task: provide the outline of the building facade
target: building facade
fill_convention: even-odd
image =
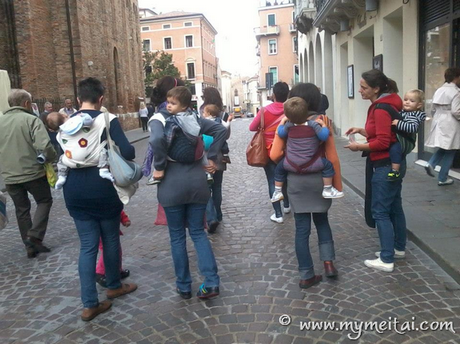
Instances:
[[[41,0],[37,1],[27,0],[22,1],[0,0],[0,28],[0,68],[8,71],[13,87],[27,89],[35,98],[58,99],[70,98],[76,100],[76,86],[79,80],[91,76],[99,78],[107,88],[104,105],[114,112],[120,111],[124,113],[135,111],[140,98],[144,96],[140,36],[138,25],[138,7],[137,0],[126,0],[120,1],[102,0],[93,2],[72,0],[62,1]]]
[[[218,87],[218,61],[216,57],[215,46],[215,37],[217,32],[204,15],[199,13],[179,12],[170,12],[163,14],[146,16],[140,19],[140,29],[143,46],[144,51],[158,51],[162,50],[169,54],[173,54],[173,63],[179,70],[181,74],[181,78],[188,80],[196,87],[192,88],[193,100],[198,102],[198,108],[202,102],[201,97],[203,89],[207,87]]]
[[[296,21],[298,32],[298,53],[301,81],[316,83],[329,98],[330,108],[327,113],[334,121],[335,128],[338,134],[342,134],[351,126],[363,127],[366,119],[369,102],[362,100],[358,92],[360,76],[363,72],[375,68],[380,69],[389,77],[397,82],[401,98],[407,90],[417,88],[423,90],[426,96],[425,109],[428,119],[419,131],[418,145],[413,158],[427,161],[433,152],[424,143],[431,124],[431,102],[434,91],[444,83],[444,72],[447,68],[460,65],[460,1],[456,0],[383,1],[373,0],[356,0],[350,1],[326,0],[321,1],[301,0],[296,2]],[[460,164],[458,158],[453,166]]]
[[[291,87],[299,81],[299,72],[296,52],[297,48],[297,39],[296,30],[294,22],[295,15],[294,8],[294,4],[292,0],[280,1],[280,5],[275,1],[272,2],[263,0],[258,10],[260,26],[254,30],[258,44],[257,47],[257,54],[259,57],[259,88],[262,100],[266,100],[271,88],[276,82],[281,81],[286,82]]]

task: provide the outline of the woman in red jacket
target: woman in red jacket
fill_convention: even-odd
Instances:
[[[387,180],[386,176],[391,170],[391,162],[389,156],[390,145],[397,141],[395,133],[391,129],[392,119],[390,113],[381,108],[379,104],[388,104],[399,112],[402,107],[402,99],[396,94],[398,90],[395,82],[387,77],[379,70],[372,70],[362,74],[359,91],[363,99],[368,99],[372,103],[369,108],[365,128],[349,128],[345,135],[359,133],[367,138],[367,143],[351,143],[345,147],[353,151],[362,151],[369,152],[368,162],[371,164],[373,173],[371,181],[371,208],[372,216],[377,227],[380,239],[381,251],[376,253],[377,259],[365,260],[364,264],[369,267],[386,272],[392,272],[394,268],[394,258],[405,258],[406,234],[406,222],[401,200],[402,180],[396,181]],[[405,159],[402,165],[402,178],[405,172]]]

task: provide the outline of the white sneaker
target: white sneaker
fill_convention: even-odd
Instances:
[[[291,207],[290,206],[288,207],[284,207],[284,209],[283,209],[285,214],[289,214],[291,211]]]
[[[425,167],[426,172],[429,176],[434,177],[435,177],[435,172],[433,166],[431,166],[428,162]]]
[[[447,178],[444,182],[440,181],[438,181],[438,186],[441,186],[450,185],[454,183],[454,180],[450,178]]]
[[[327,199],[331,199],[342,198],[344,195],[344,193],[337,190],[336,188],[332,187],[329,189],[324,188],[322,193],[322,197]]]
[[[276,217],[276,213],[274,214],[270,217],[271,222],[272,221],[280,224],[284,222],[284,221],[283,217]]]
[[[148,180],[146,184],[149,185],[155,185],[161,182],[161,180],[159,179],[154,179],[153,174]]]
[[[379,258],[372,260],[365,260],[364,263],[366,266],[374,269],[386,272],[393,272],[394,268],[394,263],[385,263]]]
[[[272,196],[271,201],[273,203],[280,201],[284,199],[284,195],[283,195],[282,191],[275,190]]]
[[[395,249],[394,252],[394,258],[397,259],[401,259],[405,258],[405,251],[400,251]],[[378,252],[375,252],[376,257],[380,258],[380,251],[376,251]]]

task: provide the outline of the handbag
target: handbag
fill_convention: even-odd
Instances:
[[[106,131],[108,146],[108,161],[111,172],[115,180],[115,185],[122,187],[127,187],[132,185],[138,182],[142,177],[142,170],[140,166],[135,162],[124,159],[119,150],[119,149],[113,141],[110,135],[110,122],[108,113],[104,113],[105,120],[106,124]]]
[[[52,163],[45,163],[44,166],[45,171],[48,183],[53,188],[55,187],[57,180],[57,176],[53,166]]]
[[[266,166],[269,161],[268,153],[265,142],[264,131],[264,110],[265,109],[261,108],[260,116],[261,116],[260,124],[256,133],[255,133],[246,150],[246,156],[248,165],[255,167],[262,167]]]

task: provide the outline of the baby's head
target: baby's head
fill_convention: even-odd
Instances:
[[[424,92],[418,89],[414,89],[407,91],[404,96],[403,105],[403,109],[406,111],[415,111],[420,110],[423,108],[424,102]]]
[[[219,117],[221,111],[220,111],[219,107],[213,104],[209,104],[205,106],[203,110],[203,117],[209,119],[213,119],[217,117]]]
[[[306,122],[309,116],[308,111],[308,106],[304,99],[297,97],[292,97],[284,102],[284,113],[289,120],[291,122],[295,124],[302,124]]]
[[[181,86],[177,86],[170,90],[167,94],[167,111],[171,114],[175,115],[181,112],[184,112],[190,107],[192,95],[188,88]]]
[[[48,128],[54,131],[58,131],[60,126],[65,123],[68,119],[68,116],[62,114],[58,112],[50,112],[46,117],[46,123]]]

